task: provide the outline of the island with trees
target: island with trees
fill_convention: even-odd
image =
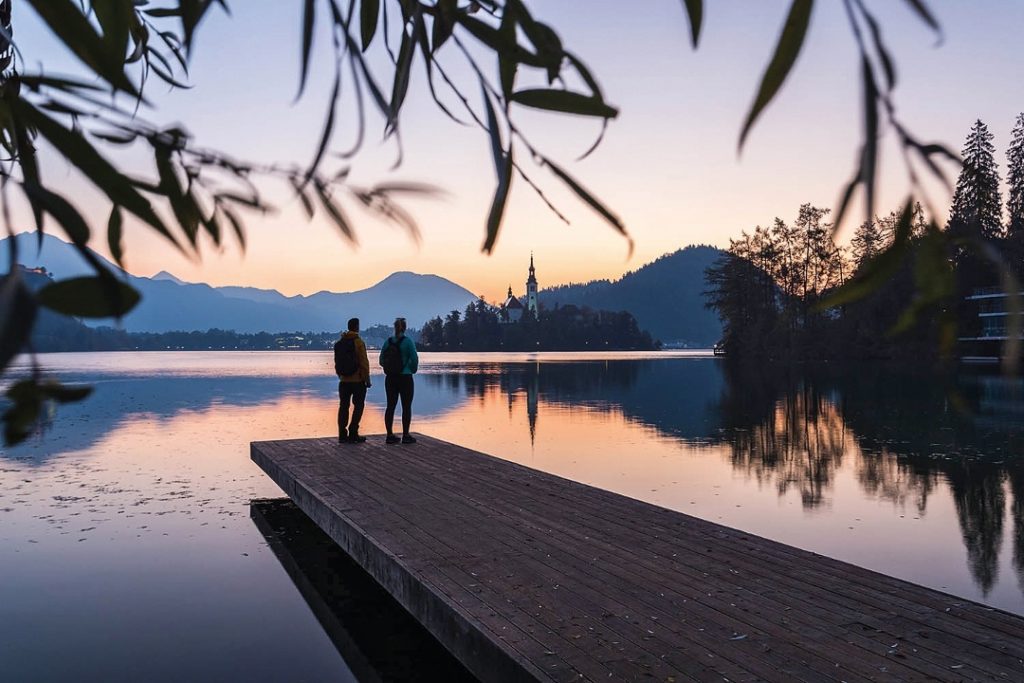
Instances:
[[[512,321],[502,314],[502,309],[488,304],[482,299],[468,305],[463,313],[454,309],[443,318],[439,316],[426,322],[420,332],[418,345],[424,351],[571,351],[616,350],[654,350],[660,348],[660,342],[653,340],[648,332],[640,329],[633,315],[626,311],[611,312],[570,305],[538,308],[536,314],[529,312]]]

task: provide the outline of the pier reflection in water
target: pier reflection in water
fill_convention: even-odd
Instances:
[[[337,545],[288,499],[254,500],[250,506],[250,516],[271,549],[296,586],[357,681],[468,682],[476,680],[396,602]]]

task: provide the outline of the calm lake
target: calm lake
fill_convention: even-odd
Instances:
[[[343,561],[287,504],[263,502],[283,494],[249,459],[249,441],[336,434],[337,386],[329,353],[57,353],[40,359],[66,382],[94,384],[96,393],[83,404],[62,407],[48,432],[17,448],[0,451],[0,669],[3,680],[365,680],[374,678],[458,679],[458,669],[400,614],[385,613],[382,599],[358,572],[334,571]],[[781,372],[749,371],[734,377],[721,360],[690,351],[644,354],[423,354],[416,386],[414,429],[516,462],[754,533],[1024,615],[1024,384],[968,368],[953,376],[915,375],[878,366]],[[370,389],[363,433],[382,431],[383,376]]]

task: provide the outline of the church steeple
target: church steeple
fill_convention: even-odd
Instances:
[[[507,299],[510,299],[513,295],[511,285],[509,285],[507,295]]]
[[[532,250],[531,252],[530,263],[527,282],[526,280],[526,310],[536,318],[539,316],[538,304],[538,285],[536,277]]]

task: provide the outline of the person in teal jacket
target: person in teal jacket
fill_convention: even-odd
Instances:
[[[385,414],[386,444],[394,444],[399,442],[393,431],[393,421],[397,405],[400,399],[402,407],[402,431],[401,444],[411,444],[417,441],[411,436],[410,429],[414,391],[414,382],[413,375],[418,371],[418,355],[414,341],[406,336],[406,322],[404,318],[396,318],[394,325],[395,334],[382,345],[378,361],[385,371],[385,390],[387,404]],[[398,354],[394,354],[397,347]]]

